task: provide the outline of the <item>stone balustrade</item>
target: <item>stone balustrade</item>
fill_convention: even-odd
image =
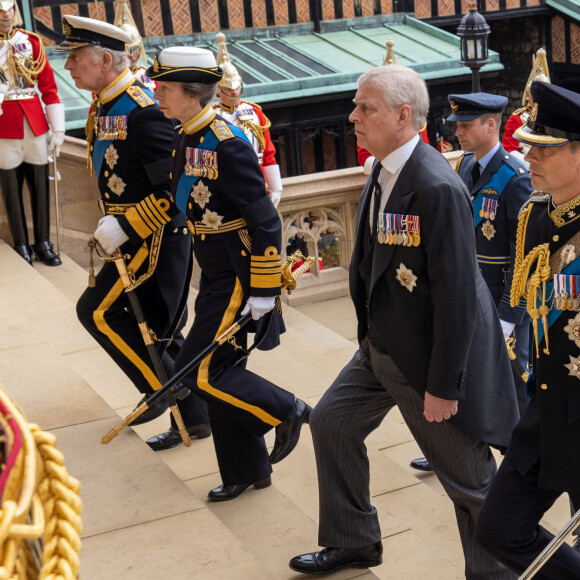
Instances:
[[[306,244],[308,254],[316,258],[310,273],[303,275],[297,288],[285,300],[294,305],[348,295],[348,269],[353,248],[355,229],[355,219],[360,195],[367,178],[360,167],[346,169],[287,178],[283,180],[284,192],[278,209],[283,225],[283,252],[285,256],[287,245],[294,239],[294,246]],[[57,164],[61,179],[58,183],[58,196],[60,233],[59,240],[60,250],[88,270],[89,258],[87,242],[101,216],[97,203],[99,195],[95,177],[88,175],[86,145],[83,140],[66,137]],[[12,244],[3,206],[0,205],[0,238]],[[52,231],[52,241],[56,243],[56,224],[53,194]],[[452,152],[445,155],[453,166],[461,152]],[[28,200],[25,200],[29,230],[32,226]]]

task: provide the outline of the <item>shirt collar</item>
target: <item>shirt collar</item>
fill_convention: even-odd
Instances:
[[[482,171],[487,165],[498,150],[500,146],[499,140],[496,144],[488,153],[481,157],[482,158],[476,161],[481,165]]]
[[[191,119],[183,124],[183,129],[186,134],[193,134],[199,131],[211,123],[216,117],[216,113],[214,109],[209,104],[196,115]]]
[[[405,162],[409,159],[419,140],[419,135],[415,134],[411,139],[388,155],[381,161],[381,165],[391,174],[394,174],[401,169]]]
[[[127,69],[118,76],[115,80],[99,93],[99,101],[104,104],[112,100],[121,94],[131,85],[132,85],[135,79],[133,75],[129,69]]]

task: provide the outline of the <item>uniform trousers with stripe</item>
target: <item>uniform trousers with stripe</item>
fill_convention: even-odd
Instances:
[[[84,327],[129,378],[141,393],[147,394],[159,389],[161,385],[126,294],[116,266],[111,262],[105,262],[95,278],[95,287],[87,287],[79,299],[76,307],[78,319]],[[159,338],[163,337],[173,318],[182,314],[177,311],[177,303],[168,305],[162,295],[154,274],[135,290],[148,325]],[[123,251],[131,255],[131,259],[126,266],[134,272],[137,279],[146,272],[149,264],[149,253],[145,245],[131,248],[129,244],[124,244]],[[209,422],[206,404],[197,397],[189,397],[187,408],[189,421],[188,427]],[[173,360],[160,343],[158,352],[162,357],[163,366],[168,377],[173,374]]]
[[[193,392],[207,402],[214,444],[223,485],[235,485],[256,482],[268,476],[272,471],[264,438],[264,434],[278,425],[290,415],[294,407],[294,395],[246,369],[242,353],[231,344],[226,342],[201,362],[201,364],[182,380]],[[199,294],[196,299],[194,323],[175,361],[175,372],[179,371],[199,354],[238,319],[247,299],[225,246],[215,237],[204,244],[196,240],[194,245],[196,257],[202,271]],[[243,328],[234,335],[236,345],[245,348],[247,341],[247,329]],[[189,415],[185,407],[184,420],[188,425]]]
[[[327,547],[356,548],[372,544],[381,539],[381,533],[377,511],[371,502],[369,464],[365,442],[366,437],[379,426],[388,412],[397,405],[407,425],[453,503],[465,558],[465,577],[469,580],[511,580],[517,577],[476,544],[474,532],[476,520],[496,470],[496,464],[488,445],[456,429],[450,421],[429,423],[423,416],[424,399],[409,385],[389,355],[377,350],[366,337],[358,350],[313,410],[310,421],[317,463],[319,490],[319,545]]]

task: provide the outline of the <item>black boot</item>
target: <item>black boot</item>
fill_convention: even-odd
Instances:
[[[24,162],[22,165],[26,182],[29,189],[32,209],[34,235],[35,243],[34,249],[37,259],[50,266],[56,266],[62,263],[59,257],[53,250],[53,245],[50,241],[49,235],[50,229],[50,195],[48,173],[48,164],[42,165],[32,165]]]
[[[15,251],[21,255],[28,263],[32,265],[32,251],[29,245],[27,229],[22,197],[23,175],[23,171],[22,166],[12,169],[0,169],[0,187],[6,211],[7,218],[14,245]]]

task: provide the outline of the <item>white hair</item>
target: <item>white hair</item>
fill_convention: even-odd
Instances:
[[[90,46],[94,56],[93,61],[95,63],[101,62],[105,53],[109,53],[111,55],[113,68],[119,74],[129,67],[129,60],[125,51],[116,51],[100,46]]]
[[[411,126],[418,131],[422,130],[425,124],[429,106],[429,99],[427,87],[425,82],[418,73],[411,69],[400,65],[391,64],[370,69],[361,75],[358,80],[358,85],[370,84],[375,86],[383,91],[386,106],[389,111],[393,111],[403,105],[408,105],[411,109]]]

